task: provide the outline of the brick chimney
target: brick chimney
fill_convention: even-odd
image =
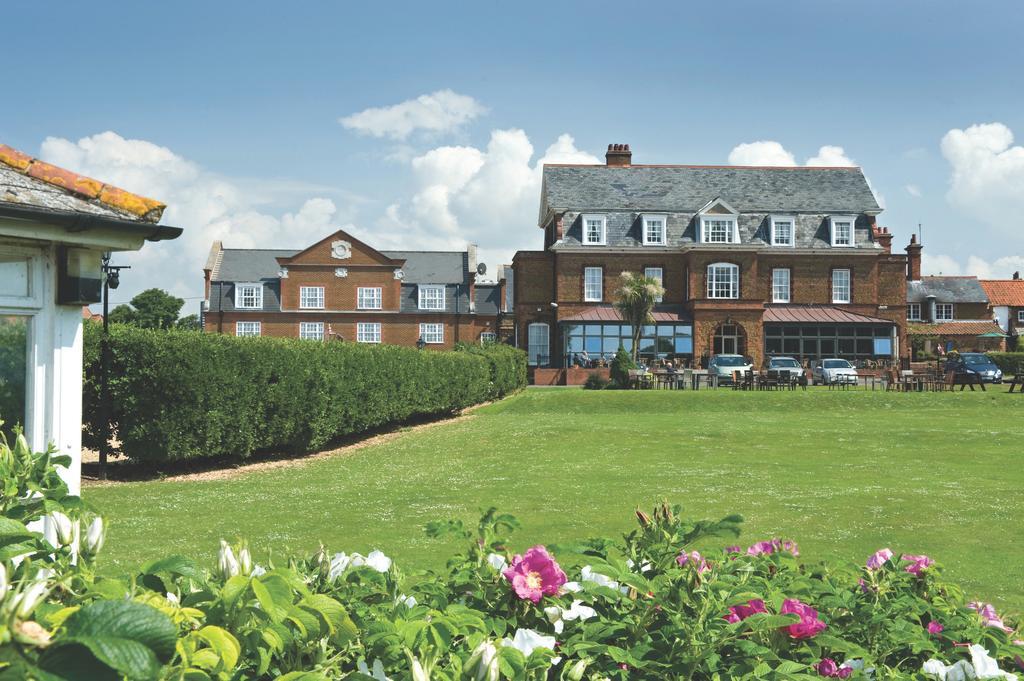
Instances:
[[[873,227],[874,238],[884,250],[887,253],[891,253],[891,245],[893,236],[887,227]]]
[[[921,260],[922,244],[918,243],[916,235],[912,234],[910,243],[905,249],[907,253],[907,280],[921,280]]]
[[[606,166],[612,166],[627,167],[631,165],[631,152],[628,144],[609,144],[606,154]]]

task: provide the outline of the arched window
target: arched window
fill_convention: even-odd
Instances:
[[[528,364],[535,366],[545,366],[549,364],[550,360],[549,335],[549,326],[545,323],[531,323],[528,327]]]
[[[715,263],[708,266],[707,271],[707,297],[714,299],[739,299],[739,266],[729,263]]]

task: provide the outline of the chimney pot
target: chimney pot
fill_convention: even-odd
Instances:
[[[1016,280],[1020,280],[1020,273],[1019,271],[1015,271],[1013,274],[1013,279]]]
[[[921,280],[921,263],[922,245],[917,242],[916,235],[912,234],[910,243],[905,249],[907,253],[907,280]]]
[[[631,152],[628,144],[616,143],[608,145],[608,150],[606,154],[606,166],[631,166]]]

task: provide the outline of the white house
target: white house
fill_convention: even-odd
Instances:
[[[38,452],[52,442],[74,462],[66,478],[72,494],[80,493],[82,389],[82,306],[99,301],[102,284],[101,259],[104,252],[139,250],[145,242],[178,238],[182,229],[158,224],[166,205],[52,165],[0,144],[0,418],[7,422],[4,429],[21,422],[31,446]]]

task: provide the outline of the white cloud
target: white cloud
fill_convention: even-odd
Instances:
[[[486,108],[470,96],[458,94],[447,88],[390,106],[370,108],[338,119],[345,128],[376,137],[386,137],[403,141],[412,133],[419,130],[438,133],[451,132],[486,112]]]
[[[913,184],[907,184],[904,188],[907,193],[911,196],[915,198],[920,198],[922,195],[921,189],[917,185]]]
[[[1001,123],[971,125],[966,130],[952,129],[943,138],[940,145],[942,153],[951,166],[951,182],[947,197],[952,205],[972,215],[980,218],[1005,236],[1011,236],[1020,242],[1020,224],[1016,217],[1024,213],[1024,146],[1012,146],[1014,139],[1012,131]]]
[[[753,166],[794,166],[798,165],[794,156],[779,143],[775,141],[758,141],[750,143],[742,143],[736,146],[729,154],[728,161],[730,165]]]
[[[848,157],[847,157],[843,148],[839,146],[824,145],[820,147],[818,153],[806,161],[805,166],[824,167],[849,167],[858,165]]]
[[[50,136],[42,143],[40,157],[49,162],[153,198],[168,204],[161,223],[182,227],[185,231],[177,240],[146,244],[140,252],[119,254],[115,259],[120,264],[129,264],[133,267],[123,275],[115,300],[126,301],[144,288],[159,287],[187,299],[184,314],[196,312],[202,292],[202,270],[212,241],[223,240],[226,247],[249,248],[293,247],[311,243],[338,228],[338,222],[344,219],[334,201],[328,198],[310,198],[303,203],[297,212],[277,216],[256,210],[254,206],[267,201],[267,195],[249,191],[246,186],[262,182],[243,181],[241,187],[235,182],[210,172],[164,147],[145,140],[127,139],[109,131],[74,141]],[[294,194],[302,185],[294,183],[285,187],[285,193]]]
[[[922,275],[973,275],[983,279],[1006,279],[1011,278],[1014,272],[1024,271],[1024,256],[1013,255],[1000,257],[992,261],[975,255],[968,256],[965,264],[952,256],[944,255],[932,255],[922,253]]]
[[[543,237],[536,225],[543,163],[602,163],[600,158],[576,148],[572,135],[563,134],[534,162],[534,146],[524,131],[517,129],[493,130],[486,148],[442,146],[428,151],[409,162],[418,187],[410,200],[390,205],[373,230],[357,229],[356,234],[384,248],[462,248],[469,242],[481,245],[480,257],[492,267],[509,261],[515,249],[538,249]]]
[[[947,255],[932,255],[922,251],[921,270],[923,275],[945,275],[954,276],[963,274],[963,268],[959,262],[954,258]]]

